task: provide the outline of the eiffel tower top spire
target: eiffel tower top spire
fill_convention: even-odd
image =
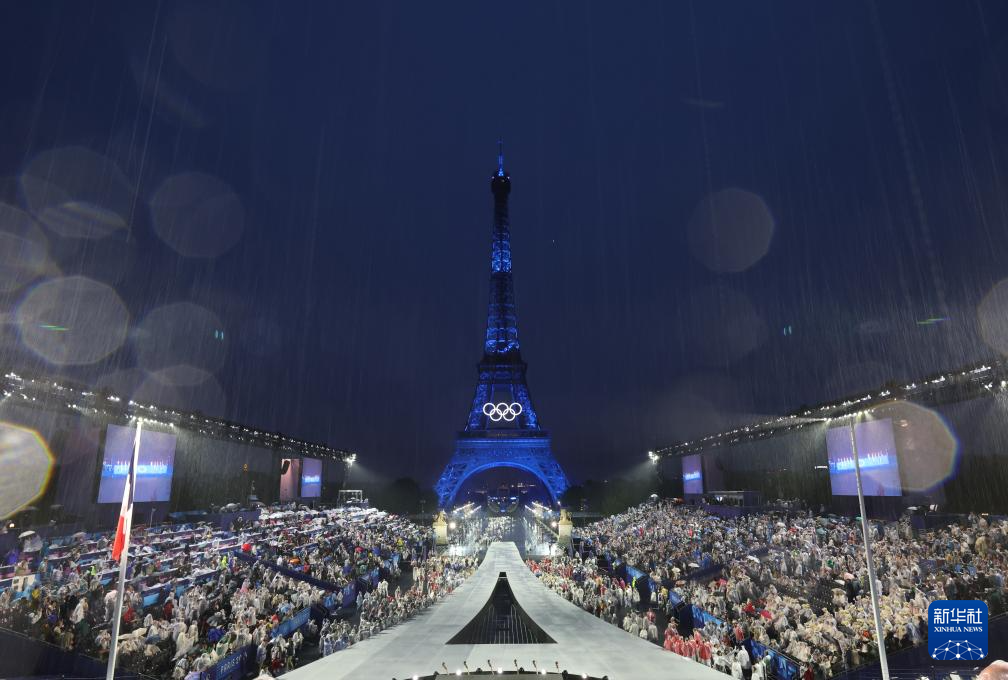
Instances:
[[[510,178],[504,168],[502,140],[498,140],[498,168],[491,181],[491,188],[494,198],[494,211],[492,237],[489,307],[484,351],[487,358],[505,355],[520,361],[516,313],[511,270],[511,253],[508,208],[508,198],[511,189]]]

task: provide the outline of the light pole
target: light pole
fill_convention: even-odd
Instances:
[[[345,489],[349,480],[349,477],[352,466],[356,459],[356,453],[354,453],[349,456],[344,456],[345,472],[343,479],[341,483],[341,490]]]
[[[853,455],[857,489],[869,579],[869,584],[881,670],[883,680],[890,680],[878,596],[878,591],[868,519],[866,513],[859,459],[855,433],[855,424],[859,415],[867,412],[858,412],[852,416],[849,427]]]
[[[651,450],[647,452],[650,461],[655,467],[657,475],[658,485],[660,490],[664,483],[664,479],[662,465],[661,457]]]

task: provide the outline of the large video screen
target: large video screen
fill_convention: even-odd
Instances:
[[[702,459],[700,455],[687,456],[682,458],[682,465],[684,493],[688,495],[695,494],[699,495],[703,493]]]
[[[303,458],[301,468],[301,496],[304,498],[318,498],[321,494],[322,470],[322,463],[320,459]]]
[[[143,429],[141,434],[134,502],[166,502],[170,500],[176,440],[176,435]],[[98,503],[121,503],[132,457],[136,432],[136,428],[109,425],[107,430],[98,497]]]
[[[888,418],[857,423],[854,431],[864,496],[902,496],[897,452],[893,432],[892,420]],[[830,479],[833,495],[857,495],[855,464],[849,426],[828,429],[827,434],[827,448]]]

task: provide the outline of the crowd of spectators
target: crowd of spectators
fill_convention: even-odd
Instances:
[[[414,615],[450,593],[475,571],[477,564],[473,557],[452,557],[445,555],[432,557],[413,564],[413,584],[405,592],[398,586],[389,594],[387,581],[382,581],[376,589],[359,597],[359,621],[356,626],[349,620],[328,619],[323,623],[320,642],[323,656],[332,654],[410,618]]]
[[[308,513],[283,512],[265,516],[260,523],[266,530],[281,527],[281,535],[249,544],[250,554],[274,562],[277,567],[291,568],[333,585],[340,589],[377,569],[388,568],[388,576],[397,581],[400,575],[397,562],[387,567],[389,556],[396,555],[408,562],[423,556],[430,529],[419,526],[407,519],[380,512],[349,513],[337,510]]]
[[[578,556],[562,556],[544,558],[540,561],[528,560],[527,565],[543,584],[574,604],[613,624],[617,623],[621,612],[630,610],[640,603],[640,593],[623,580],[599,569],[594,557],[583,559]]]
[[[766,661],[751,658],[743,642],[751,640],[800,662],[806,676],[828,677],[877,659],[861,525],[856,520],[796,510],[754,513],[726,518],[692,507],[660,502],[644,504],[578,530],[579,551],[527,563],[542,583],[576,605],[638,637],[741,678],[766,677]],[[275,675],[300,663],[306,647],[326,656],[408,619],[454,589],[476,569],[477,558],[430,553],[430,529],[375,510],[332,511],[287,510],[263,514],[253,525],[226,531],[202,525],[136,532],[127,576],[119,650],[121,665],[149,676],[181,678],[209,668],[238,649],[253,648],[260,671]],[[891,651],[920,643],[926,635],[927,604],[936,599],[982,599],[994,615],[1004,610],[1005,571],[1008,567],[1008,521],[972,515],[959,523],[926,530],[904,517],[900,521],[870,524],[886,648]],[[0,592],[0,625],[61,647],[100,658],[108,654],[118,572],[109,557],[110,535],[78,535],[7,556],[15,577]],[[507,537],[515,528],[513,518],[472,519],[481,523],[474,540],[481,543]],[[681,603],[698,607],[706,618],[680,633]],[[308,608],[314,612],[309,622],[285,626]]]
[[[813,675],[825,677],[878,659],[860,523],[849,518],[815,515],[806,511],[756,513],[730,518],[709,514],[698,508],[662,502],[644,504],[579,530],[585,554],[529,563],[545,584],[576,604],[632,632],[711,664],[739,653],[739,643],[748,638],[790,656]],[[926,634],[928,604],[935,599],[981,599],[988,602],[992,615],[1004,610],[1004,576],[1008,563],[1008,522],[972,515],[964,522],[925,531],[914,528],[907,516],[896,522],[871,524],[886,650],[919,644]],[[697,606],[722,622],[698,628],[694,644],[667,628],[662,640],[657,640],[644,609],[672,618],[674,604],[681,600]],[[617,577],[613,566],[622,562],[647,574],[648,587],[642,589]],[[718,666],[734,674],[731,660]],[[746,674],[758,672],[741,663]],[[711,647],[710,654],[701,653],[705,644]]]
[[[428,530],[401,518],[371,511],[326,511],[286,510],[264,515],[252,525],[232,532],[201,526],[135,532],[128,567],[117,665],[151,676],[181,678],[209,668],[233,652],[252,644],[260,671],[275,675],[298,664],[306,638],[330,644],[330,654],[341,637],[344,647],[407,618],[456,587],[474,568],[473,562],[427,556]],[[0,593],[0,626],[100,659],[108,656],[118,581],[116,564],[110,560],[110,535],[82,535],[41,544],[40,549],[7,555],[15,576]],[[362,583],[351,607],[341,607],[344,587]],[[311,607],[315,616],[306,624],[288,627],[283,624]],[[412,567],[409,588],[400,589],[401,565]]]
[[[600,570],[594,556],[563,555],[538,561],[530,560],[526,563],[540,581],[569,601],[600,618],[620,627],[629,634],[662,646],[666,649],[734,675],[740,679],[754,673],[752,660],[736,630],[729,628],[697,628],[689,635],[681,636],[675,619],[667,616],[668,589],[657,590],[653,603],[642,599],[640,591],[632,580],[628,582],[604,569]],[[758,674],[764,671],[762,664],[758,664]]]

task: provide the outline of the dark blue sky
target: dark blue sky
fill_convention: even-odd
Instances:
[[[643,460],[645,449],[726,425],[996,354],[1008,297],[995,294],[977,315],[980,302],[1008,272],[1008,5],[992,2],[778,2],[658,2],[629,3],[180,3],[8,2],[0,32],[0,200],[35,214],[50,258],[32,283],[0,293],[0,359],[24,370],[44,370],[358,450],[366,467],[433,481],[448,458],[472,396],[485,319],[495,139],[505,137],[520,334],[533,399],[561,462],[574,479],[607,474]],[[26,348],[25,318],[59,317],[29,297],[42,281],[77,274],[111,285],[130,313],[125,338],[109,356],[81,366]],[[114,207],[104,184],[90,202],[123,215],[130,226],[97,238],[68,238],[42,214],[26,178],[53,171],[60,187],[93,174],[94,160],[73,147],[83,147],[117,164],[131,189]],[[181,237],[157,219],[172,198],[197,196],[209,182],[231,188],[204,226]],[[716,203],[721,240],[711,238],[704,220]],[[180,364],[200,368],[198,379],[162,371]],[[71,327],[62,343],[93,344]]]

